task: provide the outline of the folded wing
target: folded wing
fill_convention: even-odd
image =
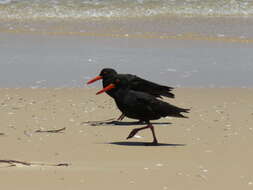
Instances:
[[[128,76],[126,77],[129,81],[130,87],[132,90],[144,92],[160,98],[163,96],[166,97],[173,98],[176,96],[171,92],[173,89],[173,87],[166,86],[162,85],[160,85],[156,83],[146,80],[134,75],[127,74],[124,76]]]

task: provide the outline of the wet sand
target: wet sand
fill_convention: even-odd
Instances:
[[[188,119],[165,118],[155,121],[155,129],[161,146],[145,146],[144,142],[150,142],[152,139],[150,130],[144,131],[138,134],[139,136],[130,140],[125,139],[133,127],[139,127],[132,120],[126,119],[116,125],[109,124],[87,123],[89,121],[101,121],[118,117],[120,113],[116,108],[112,99],[105,94],[95,96],[96,89],[62,88],[28,89],[30,88],[8,89],[1,88],[0,93],[0,114],[1,118],[0,141],[0,160],[7,159],[32,163],[28,166],[21,163],[0,163],[1,188],[14,190],[45,189],[139,189],[175,189],[179,190],[187,189],[191,190],[212,189],[251,189],[253,184],[252,147],[253,123],[252,88],[175,88],[176,99],[167,101],[179,106],[192,109]],[[35,132],[61,129],[63,130],[58,132]]]
[[[132,73],[156,82],[185,87],[252,87],[253,59],[252,49],[253,45],[253,21],[252,17],[229,17],[215,18],[177,17],[161,18],[132,19],[118,20],[71,21],[57,22],[52,20],[47,22],[18,21],[0,23],[0,49],[1,53],[0,87],[76,87],[83,87],[84,81],[97,74],[103,67],[111,67],[122,73]]]

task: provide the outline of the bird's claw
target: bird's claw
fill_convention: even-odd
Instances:
[[[157,141],[154,141],[150,143],[145,143],[145,146],[158,146],[159,145]]]
[[[154,145],[158,145],[158,142],[155,138],[151,144]]]
[[[138,129],[133,129],[128,136],[127,139],[134,137],[135,135],[138,131]]]

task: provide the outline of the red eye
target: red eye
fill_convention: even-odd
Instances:
[[[121,81],[118,79],[117,78],[115,82],[118,83]]]

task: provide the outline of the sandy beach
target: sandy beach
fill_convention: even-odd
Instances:
[[[99,89],[75,88],[53,88],[35,89],[25,88],[13,89],[1,88],[0,93],[0,114],[1,118],[0,141],[0,167],[1,189],[23,190],[36,189],[144,189],[169,189],[182,190],[186,188],[190,190],[213,189],[251,189],[253,185],[252,147],[253,123],[252,88],[175,88],[176,100],[165,100],[184,108],[191,108],[188,119],[165,118],[153,122],[161,146],[145,146],[144,142],[150,142],[152,139],[150,131],[142,131],[137,137],[130,140],[125,139],[130,131],[135,127],[134,120],[126,119],[119,123],[111,124],[93,122],[116,118],[120,114],[111,98],[105,94],[96,96],[95,92]]]
[[[253,87],[252,83],[253,69],[253,3],[248,0],[170,0],[56,0],[0,0],[0,150],[0,190],[85,190],[98,190],[102,189],[119,190],[242,190],[253,188],[253,167],[252,163],[253,151]],[[150,130],[142,131],[130,140],[125,139],[133,128],[143,126],[128,118],[120,122],[114,122],[120,114],[111,98],[107,94],[95,95],[101,86],[99,82],[89,86],[84,85],[88,80],[98,75],[102,68],[115,68],[120,73],[131,73],[157,83],[174,87],[175,99],[163,99],[181,108],[191,108],[188,119],[164,118],[153,122],[160,146],[146,146],[153,139]]]

